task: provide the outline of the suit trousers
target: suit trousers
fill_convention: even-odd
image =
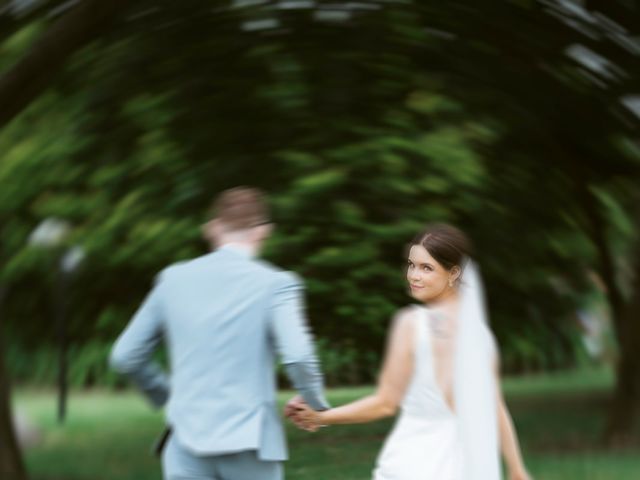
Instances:
[[[172,433],[166,445],[162,456],[163,478],[167,480],[284,480],[283,463],[279,461],[264,461],[259,459],[255,450],[245,451],[231,454],[219,455],[196,455],[181,446]]]

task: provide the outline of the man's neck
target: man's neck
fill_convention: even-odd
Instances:
[[[251,257],[254,257],[258,255],[258,249],[256,245],[248,242],[228,241],[217,243],[217,248],[220,249],[224,248],[226,249],[238,251],[246,254]]]

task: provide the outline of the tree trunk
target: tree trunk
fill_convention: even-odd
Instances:
[[[606,287],[606,295],[610,307],[616,339],[619,347],[624,340],[624,324],[625,298],[617,280],[615,259],[611,249],[609,240],[607,236],[608,224],[601,211],[598,200],[584,183],[580,189],[579,194],[586,220],[586,228],[588,236],[595,247],[598,255],[598,271]]]
[[[10,70],[0,78],[0,128],[7,124],[33,100],[48,87],[56,73],[62,69],[67,59],[74,53],[101,35],[114,19],[125,12],[125,7],[133,0],[84,0],[54,23],[49,29]]]
[[[634,432],[635,422],[640,405],[640,322],[638,318],[640,311],[640,248],[638,248],[635,259],[632,297],[625,307],[620,319],[619,346],[620,353],[616,373],[616,386],[613,398],[611,402],[606,434],[606,441],[613,445],[626,444]]]
[[[19,447],[17,441],[14,429],[11,412],[9,384],[8,377],[4,363],[4,339],[3,333],[4,325],[0,312],[0,440],[0,478],[3,480],[27,480],[27,476]],[[0,308],[4,295],[5,291],[0,285]]]
[[[603,216],[594,194],[586,187],[586,183],[579,183],[578,192],[586,220],[585,224],[587,232],[597,251],[599,259],[599,271],[607,290],[606,294],[612,317],[614,332],[619,350],[619,356],[616,368],[616,386],[610,406],[604,440],[611,445],[627,444],[633,434],[634,426],[640,402],[640,323],[637,318],[640,313],[640,242],[636,244],[636,251],[632,252],[633,270],[632,297],[627,300],[617,281],[615,260],[607,234],[607,222]],[[640,226],[640,214],[635,223]]]

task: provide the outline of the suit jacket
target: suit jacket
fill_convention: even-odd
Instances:
[[[114,346],[110,360],[115,369],[130,376],[156,406],[162,406],[168,398],[167,418],[179,443],[196,454],[209,455],[224,454],[247,450],[257,450],[259,458],[266,460],[285,460],[287,456],[286,442],[276,403],[276,388],[275,361],[278,353],[283,364],[317,362],[302,308],[302,284],[294,274],[280,270],[231,247],[224,247],[212,253],[165,269],[150,293]],[[167,343],[171,374],[169,382],[159,367],[151,361],[151,355],[162,339]]]

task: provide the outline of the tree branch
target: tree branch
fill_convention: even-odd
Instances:
[[[100,36],[106,29],[133,0],[85,0],[55,22],[49,29],[30,49],[22,59],[0,78],[0,128],[6,125],[32,101],[49,86],[55,76],[63,67],[70,56]]]
[[[50,20],[63,14],[69,9],[74,6],[67,0],[42,0],[33,2],[33,5],[23,11],[18,11],[10,5],[14,2],[9,1],[0,7],[0,41],[3,41],[26,25],[41,18],[49,17]]]

